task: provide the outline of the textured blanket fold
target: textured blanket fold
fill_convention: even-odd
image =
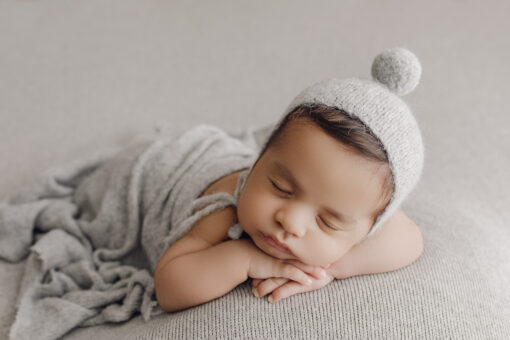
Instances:
[[[258,154],[257,131],[250,128],[238,136],[233,136],[214,126],[200,125],[180,135],[162,132],[150,137],[142,138],[123,148],[111,148],[48,171],[36,181],[4,202],[0,202],[0,258],[10,261],[20,261],[28,256],[24,275],[17,300],[17,314],[9,336],[14,339],[52,339],[62,336],[74,327],[124,321],[139,312],[145,320],[162,312],[155,299],[152,274],[160,257],[166,249],[188,231],[195,221],[207,214],[233,203],[233,197],[225,192],[198,198],[210,183],[225,175],[251,166]]]

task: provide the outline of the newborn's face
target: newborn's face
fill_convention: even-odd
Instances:
[[[312,124],[297,121],[289,124],[283,132],[281,142],[270,146],[251,170],[241,193],[237,207],[237,217],[244,230],[261,250],[272,256],[282,259],[295,259],[310,265],[325,265],[335,262],[366,235],[373,224],[376,212],[383,206],[380,197],[384,172],[381,165],[366,160],[353,152]],[[270,240],[266,236],[271,236],[281,243],[280,245]]]

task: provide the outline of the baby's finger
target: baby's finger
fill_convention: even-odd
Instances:
[[[290,282],[290,281],[285,284],[281,285],[280,287],[276,288],[268,298],[268,302],[274,303],[278,301],[296,294],[306,292],[313,290],[313,288],[304,286],[296,282]]]
[[[254,288],[258,287],[258,286],[262,280],[260,279],[252,279],[252,287]]]
[[[254,295],[258,297],[262,297],[269,293],[270,293],[274,290],[287,282],[289,282],[289,280],[285,278],[271,278],[269,279],[263,280],[258,286],[253,288],[252,291]]]
[[[279,266],[276,273],[273,273],[272,277],[282,277],[291,279],[291,280],[299,282],[306,286],[311,285],[313,281],[307,274],[295,266],[291,264],[282,262]]]
[[[322,279],[322,278],[326,277],[326,271],[320,266],[316,266],[305,264],[297,260],[291,260],[288,262],[299,268],[303,271],[313,276],[318,279]]]

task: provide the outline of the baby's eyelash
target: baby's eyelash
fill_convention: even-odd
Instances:
[[[333,230],[338,231],[338,229],[334,228],[329,225],[319,216],[319,218],[324,225],[325,225],[329,228]]]
[[[269,180],[273,187],[277,190],[285,194],[290,195],[291,193],[285,191],[280,188],[271,180]]]
[[[287,195],[291,195],[291,193],[285,191],[280,188],[270,179],[269,180],[270,182],[274,188],[278,191],[283,193]],[[338,229],[333,227],[332,227],[327,223],[319,216],[320,221],[328,228],[334,230],[334,231],[338,231]]]

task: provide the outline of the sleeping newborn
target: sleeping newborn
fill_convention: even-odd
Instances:
[[[371,70],[373,80],[355,78],[322,80],[301,91],[288,106],[283,116],[235,191],[237,202],[196,222],[185,236],[166,250],[156,266],[154,281],[158,304],[167,311],[175,311],[209,301],[223,295],[250,277],[256,297],[272,293],[269,300],[274,302],[290,295],[322,287],[336,278],[395,270],[411,263],[419,257],[423,249],[422,238],[417,227],[398,207],[420,178],[424,159],[424,149],[419,128],[408,106],[399,98],[414,90],[421,76],[421,65],[415,55],[406,49],[397,47],[385,50],[374,58]],[[236,174],[218,180],[216,190],[231,192]],[[228,240],[230,225],[235,222],[247,238]]]
[[[158,263],[154,276],[156,295],[160,306],[167,311],[176,311],[206,302],[224,295],[250,277],[255,296],[263,296],[272,292],[268,299],[273,302],[294,294],[321,288],[333,280],[364,274],[392,271],[410,264],[420,256],[423,246],[419,228],[400,210],[396,211],[375,235],[365,239],[376,219],[387,205],[392,195],[392,177],[386,155],[374,136],[364,128],[363,124],[335,109],[320,105],[311,106],[300,105],[275,130],[252,167],[227,175],[213,183],[201,196],[224,191],[233,195],[238,188],[238,203],[216,211],[198,220],[185,236],[169,247]],[[244,237],[237,240],[228,237],[229,228],[236,222],[242,227]],[[336,127],[334,136],[321,128],[321,123]]]

